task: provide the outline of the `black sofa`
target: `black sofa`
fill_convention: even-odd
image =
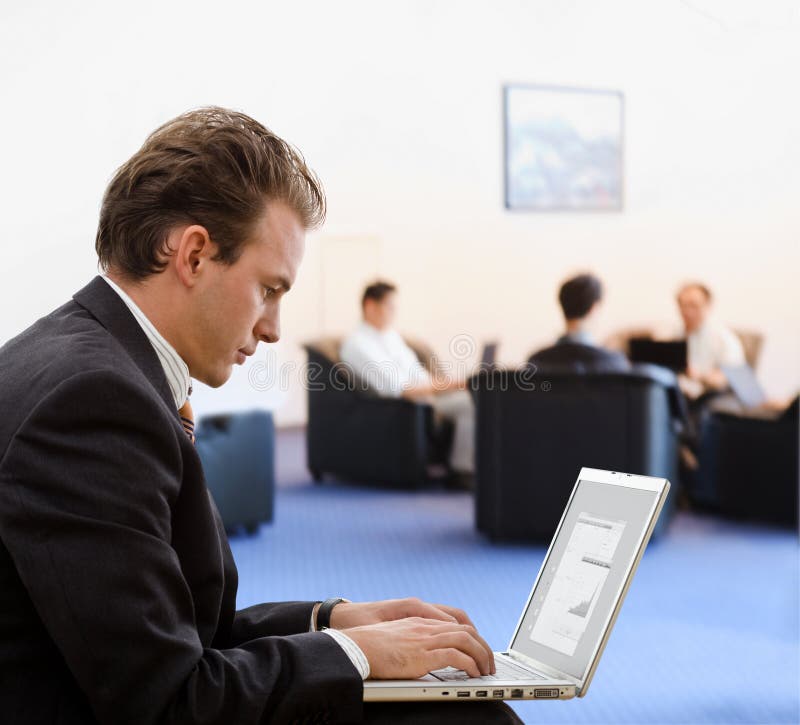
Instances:
[[[735,518],[766,522],[796,527],[798,522],[798,397],[782,414],[771,416],[714,412],[704,418],[700,438],[699,469],[696,484],[691,491],[692,501],[698,506]]]
[[[430,405],[402,399],[380,397],[367,389],[350,368],[341,364],[339,356],[340,339],[327,338],[304,344],[308,357],[308,382],[307,464],[313,478],[319,483],[326,473],[342,479],[383,487],[422,487],[447,474],[447,463],[453,426],[445,421],[437,421]],[[431,370],[436,362],[430,349],[414,341],[407,340],[427,369]]]
[[[638,366],[626,373],[589,373],[569,369],[537,370],[531,367],[514,370],[501,370],[479,374],[470,380],[476,403],[476,526],[492,539],[519,539],[547,542],[551,539],[582,466],[669,478],[672,488],[655,533],[663,532],[677,499],[679,439],[685,424],[685,404],[671,372],[650,366]]]

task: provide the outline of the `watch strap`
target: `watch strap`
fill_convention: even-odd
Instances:
[[[336,598],[329,598],[322,602],[317,612],[316,627],[318,631],[325,629],[330,627],[330,620],[333,608],[342,602],[346,602],[350,601],[343,598],[338,597]]]

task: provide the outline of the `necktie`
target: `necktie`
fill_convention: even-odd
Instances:
[[[195,441],[194,427],[195,427],[193,412],[189,399],[187,399],[183,406],[178,411],[184,429],[193,444]]]

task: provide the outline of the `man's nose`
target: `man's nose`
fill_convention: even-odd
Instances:
[[[280,337],[280,324],[278,316],[276,316],[272,319],[264,318],[259,321],[255,331],[256,336],[260,341],[268,343],[274,343],[278,341]]]

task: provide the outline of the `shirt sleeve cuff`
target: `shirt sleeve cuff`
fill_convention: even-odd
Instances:
[[[321,631],[334,639],[342,648],[356,669],[364,681],[370,677],[370,668],[368,660],[360,648],[349,636],[338,630],[328,628]]]

